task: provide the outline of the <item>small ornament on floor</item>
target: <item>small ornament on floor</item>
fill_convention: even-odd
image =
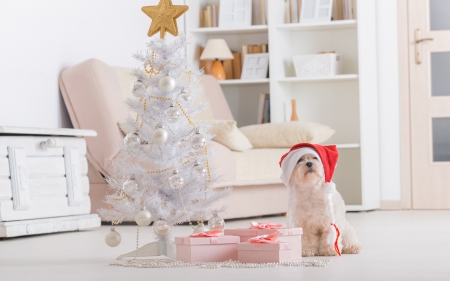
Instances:
[[[110,232],[107,233],[105,237],[105,242],[108,246],[113,247],[114,247],[118,246],[121,242],[121,236],[117,231],[116,232],[114,227],[111,227]]]

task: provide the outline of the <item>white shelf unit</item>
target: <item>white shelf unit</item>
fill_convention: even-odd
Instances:
[[[221,38],[225,39],[231,50],[237,52],[242,52],[242,45],[246,44],[257,45],[268,43],[268,25],[254,25],[249,27],[231,28],[226,29],[217,27],[209,28],[199,28],[199,11],[209,5],[219,3],[219,0],[186,0],[185,3],[189,6],[189,10],[186,14],[186,32],[190,41],[187,50],[187,55],[194,63],[199,64],[199,47],[204,47],[209,39]],[[237,122],[239,127],[257,123],[258,109],[258,100],[261,93],[269,93],[270,89],[270,79],[247,80],[233,79],[229,80],[219,81],[226,98],[230,106],[233,115]]]
[[[297,113],[300,120],[317,122],[327,125],[336,130],[335,135],[326,142],[337,144],[340,155],[337,169],[333,179],[347,204],[347,209],[351,211],[360,211],[378,209],[380,204],[379,148],[378,127],[378,108],[376,42],[376,7],[373,1],[357,0],[358,20],[333,21],[325,23],[283,24],[284,1],[280,0],[268,1],[269,23],[267,32],[264,25],[232,30],[205,28],[198,28],[198,11],[208,4],[213,4],[219,2],[208,0],[186,0],[192,12],[186,16],[186,31],[192,40],[187,52],[193,61],[198,63],[198,47],[205,45],[207,40],[213,38],[224,38],[232,50],[241,52],[242,44],[259,44],[268,43],[270,56],[269,61],[270,78],[264,81],[251,83],[231,80],[220,82],[234,116],[240,126],[256,123],[258,98],[260,93],[271,93],[271,122],[290,121],[292,99],[297,99]],[[307,78],[296,78],[292,59],[294,55],[314,54],[322,51],[335,51],[343,56],[343,74],[334,76]]]

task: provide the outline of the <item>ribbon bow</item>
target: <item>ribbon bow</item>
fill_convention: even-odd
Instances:
[[[267,222],[263,223],[256,222],[252,221],[251,223],[250,221],[250,229],[277,229],[282,228],[282,224],[276,224]]]
[[[280,241],[277,239],[280,233],[278,231],[271,234],[254,237],[249,239],[248,242],[252,243],[261,244],[267,244],[276,243]]]
[[[216,237],[223,236],[224,234],[223,230],[219,229],[214,229],[216,230],[211,230],[198,233],[191,234],[189,237]]]

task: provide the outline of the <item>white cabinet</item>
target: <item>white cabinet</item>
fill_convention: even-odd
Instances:
[[[89,215],[91,208],[89,193],[89,182],[87,175],[86,142],[81,136],[95,136],[96,132],[87,130],[53,129],[19,128],[13,127],[0,127],[0,237],[10,237],[33,234],[75,230],[99,226],[101,221],[98,215]]]
[[[227,30],[216,28],[198,28],[198,11],[207,4],[213,4],[218,1],[199,1],[189,0],[185,3],[190,6],[186,23],[186,31],[191,40],[187,53],[194,61],[198,63],[198,46],[204,46],[208,38],[224,38],[232,49],[238,49],[243,44],[259,44],[267,36],[270,57],[269,64],[270,77],[267,82],[251,84],[247,81],[225,81],[221,83],[233,114],[239,126],[248,125],[257,116],[258,94],[265,91],[270,92],[271,122],[290,121],[292,99],[297,99],[297,113],[300,120],[317,122],[325,124],[337,131],[327,143],[338,145],[340,156],[334,179],[338,189],[346,201],[348,211],[379,209],[380,200],[379,143],[376,41],[376,6],[374,1],[357,0],[357,20],[332,21],[324,23],[284,24],[284,0],[268,0],[269,22],[268,26],[254,26],[250,28]],[[292,56],[312,54],[325,51],[334,51],[344,56],[342,75],[307,78],[296,78]]]

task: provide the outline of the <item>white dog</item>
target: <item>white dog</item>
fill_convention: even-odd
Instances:
[[[345,218],[345,206],[344,201],[338,191],[336,191],[333,183],[331,189],[324,183],[326,178],[323,162],[327,161],[330,165],[334,163],[328,159],[320,159],[327,157],[326,153],[321,153],[315,150],[313,146],[324,148],[316,145],[307,146],[306,150],[299,143],[300,150],[294,148],[281,159],[283,163],[282,167],[283,171],[282,178],[288,189],[288,202],[287,221],[288,227],[299,227],[303,228],[302,244],[302,250],[303,256],[334,256],[340,254],[357,254],[361,248],[356,233],[354,229]],[[340,231],[340,237],[336,246],[335,242]],[[331,171],[330,182],[334,168]],[[289,169],[289,164],[283,162],[291,162]],[[337,160],[337,149],[335,159]]]

